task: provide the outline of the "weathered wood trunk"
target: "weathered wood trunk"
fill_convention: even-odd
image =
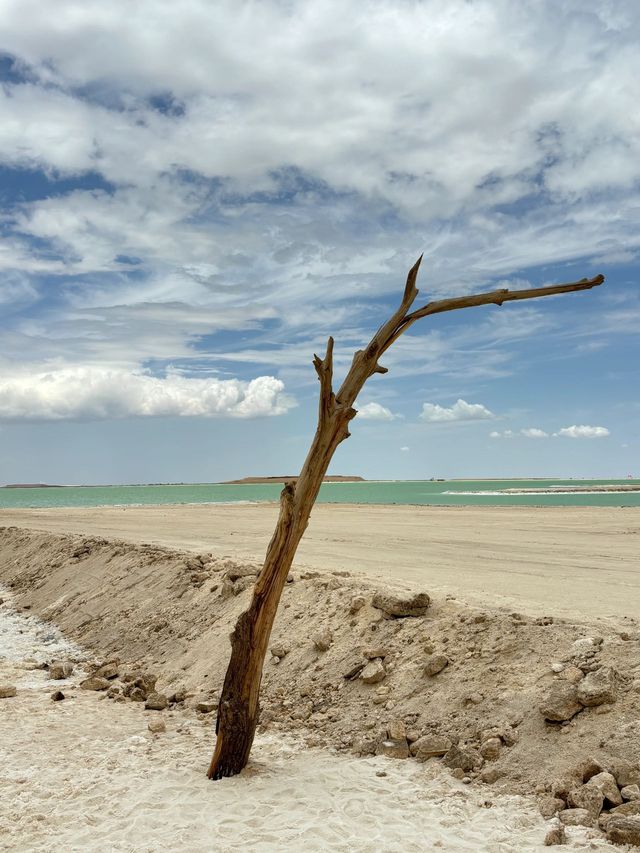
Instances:
[[[603,277],[533,290],[511,292],[504,290],[432,302],[412,313],[408,313],[418,293],[415,283],[421,258],[409,272],[401,305],[391,318],[380,327],[365,350],[356,352],[344,382],[336,394],[332,391],[333,373],[333,339],[329,338],[324,359],[314,356],[314,364],[320,383],[318,426],[298,481],[286,484],[281,494],[279,517],[248,609],[240,615],[231,638],[232,652],[220,699],[216,728],[217,740],[208,775],[212,780],[235,775],[245,767],[248,761],[258,721],[261,679],[271,631],[282,592],[299,543],[307,527],[311,511],[336,448],[349,434],[349,422],[357,415],[353,405],[362,387],[373,374],[388,372],[377,362],[380,357],[403,332],[419,318],[435,313],[484,304],[501,304],[505,301],[525,299],[590,288],[602,283]]]

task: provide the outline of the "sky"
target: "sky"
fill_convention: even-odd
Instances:
[[[339,447],[329,472],[377,479],[481,476],[622,477],[640,474],[640,287],[640,110],[640,10],[635,0],[309,0],[186,0],[178,4],[161,0],[0,0],[0,482],[80,483],[201,482],[298,472],[315,429],[318,383],[310,359],[334,335],[336,379],[400,301],[407,270],[424,251],[416,307],[434,299],[501,288],[526,288],[605,274],[605,285],[580,293],[454,312],[421,319],[385,356],[389,374],[374,376],[361,392],[351,438]]]

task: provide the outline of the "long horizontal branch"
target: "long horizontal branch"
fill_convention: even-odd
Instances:
[[[585,279],[575,282],[514,291],[503,289],[482,293],[444,299],[431,302],[421,308],[406,315],[384,347],[383,351],[387,349],[417,320],[430,315],[464,308],[490,304],[501,305],[505,302],[519,300],[525,300],[564,293],[587,290],[600,285],[604,282],[605,277],[601,274],[591,279]]]

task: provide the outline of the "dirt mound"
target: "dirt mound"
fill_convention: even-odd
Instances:
[[[428,590],[392,587],[347,574],[293,570],[284,592],[263,677],[261,727],[272,729],[298,729],[310,743],[365,755],[377,752],[400,758],[412,756],[421,761],[440,756],[454,774],[523,793],[558,794],[558,780],[575,775],[588,757],[607,769],[618,759],[639,762],[640,632],[636,620],[589,625],[487,609],[474,609],[454,599],[429,601]],[[209,553],[196,555],[154,546],[0,528],[0,579],[14,590],[18,604],[51,621],[96,656],[96,662],[117,658],[127,667],[157,673],[157,689],[167,695],[186,692],[186,703],[215,705],[230,652],[228,636],[239,613],[247,606],[251,586],[260,566]]]

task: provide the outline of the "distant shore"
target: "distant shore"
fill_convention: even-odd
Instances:
[[[217,485],[268,484],[276,484],[294,481],[297,481],[299,475],[287,475],[285,476],[273,476],[267,477],[251,476],[240,479],[228,481],[223,481]],[[364,477],[356,476],[330,475],[324,477],[323,482],[333,483],[350,482],[365,482]]]

